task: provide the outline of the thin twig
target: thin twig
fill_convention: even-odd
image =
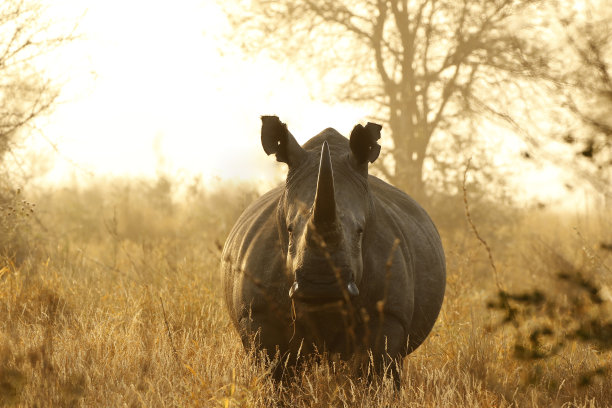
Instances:
[[[464,206],[467,220],[473,232],[476,237],[481,243],[485,248],[488,254],[489,261],[494,273],[494,277],[496,285],[500,293],[506,293],[502,286],[495,263],[493,259],[492,252],[488,244],[481,236],[472,220],[469,208],[467,196],[466,183],[467,173],[469,169],[471,161],[471,156],[466,165],[463,177],[463,181],[462,185]]]

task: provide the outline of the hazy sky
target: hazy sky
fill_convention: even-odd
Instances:
[[[120,174],[154,176],[159,169],[172,175],[189,177],[199,175],[206,181],[218,177],[263,180],[274,180],[279,174],[273,157],[266,157],[260,145],[260,114],[277,114],[288,126],[301,144],[324,128],[334,127],[346,136],[357,122],[365,123],[368,111],[346,105],[329,106],[312,98],[307,85],[290,67],[263,58],[249,59],[225,40],[229,27],[215,0],[183,0],[179,2],[132,0],[57,0],[50,3],[50,11],[58,21],[71,19],[82,14],[80,29],[84,36],[50,61],[50,73],[66,79],[62,103],[51,116],[39,122],[45,137],[35,137],[27,142],[30,149],[50,149],[47,139],[55,143],[59,151],[46,180],[69,181],[74,173],[86,181],[89,175]],[[529,181],[531,190],[545,196],[560,197],[559,170],[551,168],[533,170],[524,178]]]
[[[67,70],[69,79],[64,94],[64,102],[44,124],[44,134],[57,144],[62,157],[57,157],[50,178],[63,181],[81,167],[97,174],[155,175],[162,154],[164,171],[201,174],[205,180],[213,177],[270,178],[274,173],[274,157],[265,157],[259,141],[260,114],[278,114],[299,141],[303,142],[326,127],[331,126],[346,134],[367,113],[351,106],[329,106],[312,100],[306,85],[286,67],[265,59],[246,59],[237,49],[226,46],[223,36],[228,27],[223,14],[213,0],[185,0],[178,2],[131,0],[84,1],[78,0],[62,0],[51,9],[63,17],[87,10],[79,26],[85,37],[73,45],[54,61],[57,71]]]

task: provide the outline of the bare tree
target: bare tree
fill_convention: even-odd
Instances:
[[[538,44],[522,59],[523,73],[531,83],[540,83],[546,91],[541,100],[550,106],[538,109],[545,121],[556,124],[545,131],[544,138],[553,141],[562,141],[573,147],[575,155],[572,159],[544,154],[545,158],[564,168],[569,175],[577,176],[577,181],[586,182],[606,197],[611,198],[612,158],[612,68],[612,4],[602,0],[589,0],[578,2],[574,0],[558,0],[540,11],[542,17],[537,31],[541,34],[526,41]]]
[[[368,105],[375,114],[373,118],[385,123],[393,143],[380,169],[389,180],[418,196],[424,193],[424,165],[429,159],[435,168],[438,153],[428,150],[432,138],[446,138],[450,143],[470,138],[468,123],[487,115],[512,121],[510,116],[499,108],[501,99],[519,97],[521,86],[515,78],[528,78],[524,62],[532,54],[534,46],[517,34],[526,26],[525,20],[543,0],[361,0],[357,1],[327,0],[253,0],[248,7],[242,4],[224,5],[234,29],[233,37],[249,53],[266,52],[274,58],[292,61],[308,75],[317,72],[326,96],[334,100]],[[511,82],[513,91],[507,89]]]
[[[39,0],[1,0],[0,5],[0,257],[7,256],[16,263],[22,262],[37,247],[32,244],[31,222],[33,218],[42,226],[35,213],[33,205],[24,200],[19,188],[14,189],[15,179],[14,167],[6,166],[6,154],[11,154],[20,137],[26,135],[37,118],[50,112],[58,100],[62,83],[49,76],[44,68],[48,61],[44,61],[55,50],[74,39],[75,26],[68,27],[52,20]]]
[[[584,14],[581,19],[574,15],[562,16],[559,20],[564,30],[565,36],[564,45],[574,62],[573,64],[557,64],[566,68],[556,72],[552,70],[553,78],[558,85],[558,90],[562,93],[567,107],[580,121],[581,126],[572,126],[564,136],[565,142],[576,146],[577,154],[593,162],[599,179],[608,181],[612,180],[612,17],[612,5],[606,2],[588,3]]]
[[[45,8],[39,0],[3,0],[0,4],[0,163],[13,146],[19,133],[24,131],[36,118],[52,109],[60,93],[61,84],[48,76],[43,65],[42,58],[75,38],[73,26],[68,31],[61,29],[45,13]]]

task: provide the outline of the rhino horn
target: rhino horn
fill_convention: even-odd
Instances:
[[[333,172],[330,152],[327,141],[324,141],[321,154],[316,191],[314,203],[313,216],[313,221],[316,226],[328,225],[334,223],[336,219],[336,208],[334,186]]]

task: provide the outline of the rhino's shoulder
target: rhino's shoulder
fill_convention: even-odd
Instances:
[[[414,199],[404,192],[388,183],[374,176],[370,175],[369,174],[368,179],[369,188],[375,203],[387,209],[398,211],[403,214],[414,218],[422,218],[428,220],[430,220],[427,214],[420,204],[417,203]]]
[[[427,213],[420,204],[407,194],[397,188],[374,176],[369,175],[368,181],[370,190],[374,203],[376,209],[377,217],[392,219],[391,223],[403,229],[407,229],[413,231],[417,230],[426,235],[439,239],[439,234],[433,222]]]
[[[422,206],[411,197],[397,188],[373,176],[369,176],[369,186],[376,210],[377,223],[380,228],[396,229],[395,233],[396,237],[403,237],[405,242],[410,242],[410,245],[419,257],[428,259],[432,256],[436,259],[427,261],[432,264],[444,263],[444,256],[439,233],[432,220]]]

